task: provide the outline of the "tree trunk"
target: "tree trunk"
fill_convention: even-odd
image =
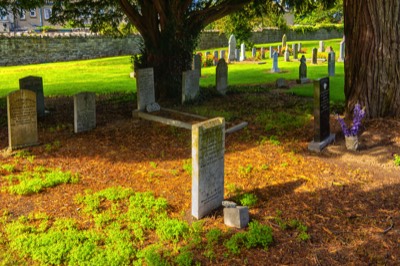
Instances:
[[[400,117],[400,0],[344,0],[346,50],[345,63],[345,95],[347,111],[351,111],[356,103],[366,107],[366,116],[370,118],[385,117],[391,116]]]

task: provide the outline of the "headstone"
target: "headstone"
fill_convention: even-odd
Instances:
[[[329,77],[318,79],[319,80],[314,80],[314,140],[309,144],[308,149],[314,151],[320,152],[323,148],[330,144],[335,139],[335,135],[330,133],[330,97],[329,92],[330,88],[329,83]]]
[[[7,97],[8,130],[9,146],[10,150],[29,146],[38,145],[37,115],[37,106],[36,101],[37,97],[34,91],[28,90],[20,89],[22,90],[11,92]]]
[[[290,62],[290,54],[288,49],[286,49],[284,53],[284,61],[286,62]]]
[[[245,50],[245,45],[243,42],[241,45],[240,57],[240,61],[244,61],[246,59]]]
[[[293,53],[293,58],[297,60],[298,58],[298,44],[296,44],[298,43],[294,44]]]
[[[277,49],[278,53],[278,56],[282,54],[282,47],[278,45]]]
[[[200,55],[199,54],[195,54],[193,58],[193,63],[192,70],[198,70],[199,72],[200,77],[201,75],[201,68],[202,60]]]
[[[275,85],[277,89],[285,89],[289,88],[289,87],[287,83],[286,79],[282,78],[280,78],[276,80]]]
[[[335,54],[333,51],[328,54],[328,75],[330,76],[334,76],[335,74]]]
[[[302,84],[309,82],[309,79],[307,79],[307,70],[306,59],[304,55],[303,54],[300,60],[299,73],[299,80],[298,78],[297,83]]]
[[[214,65],[217,65],[219,57],[219,54],[217,50],[215,52],[214,50],[213,59]]]
[[[220,59],[217,66],[216,71],[216,87],[217,91],[224,95],[226,94],[226,92],[228,85],[228,67],[224,59]]]
[[[273,64],[271,72],[280,72],[279,68],[278,67],[278,53],[275,51],[273,55]]]
[[[240,49],[236,49],[235,51],[235,55],[237,61],[238,60],[240,59]]]
[[[136,76],[137,92],[138,110],[141,111],[145,111],[148,104],[151,104],[155,102],[154,78],[154,75],[153,68],[148,68],[144,69],[138,69],[137,72]]]
[[[229,53],[228,57],[228,61],[235,61],[237,60],[236,53],[236,45],[237,45],[235,36],[233,35],[231,35],[229,39],[229,43],[228,52]]]
[[[269,51],[270,55],[269,53],[269,58],[272,59],[273,55],[273,53],[274,51],[272,46],[270,46]]]
[[[236,207],[225,207],[223,212],[224,216],[224,224],[230,227],[233,227],[241,229],[247,227],[247,226],[249,222],[249,210],[247,206],[238,206]]]
[[[221,50],[220,53],[220,59],[225,59],[226,57],[226,51],[225,50]]]
[[[260,51],[261,55],[261,59],[265,59],[265,49],[263,46]]]
[[[312,53],[312,64],[317,64],[317,52],[318,52],[317,48],[313,48]]]
[[[344,62],[345,58],[345,40],[342,40],[340,43],[339,55],[338,62]]]
[[[192,125],[192,214],[195,218],[200,219],[215,209],[221,206],[224,196],[224,160],[225,138],[225,123],[224,118],[216,118]]]
[[[38,117],[43,117],[45,114],[44,94],[43,89],[43,82],[42,77],[31,76],[27,76],[19,80],[19,85],[20,89],[33,91],[36,95],[37,113]]]
[[[256,58],[257,49],[254,47],[252,49],[252,57],[255,58]]]
[[[198,97],[199,93],[199,84],[200,76],[198,71],[194,70],[190,70],[182,73],[182,103],[184,103],[193,100]]]
[[[285,33],[282,38],[282,47],[286,47],[287,43],[287,37]]]
[[[302,45],[302,43],[298,43],[298,53],[301,53]]]
[[[319,47],[318,52],[325,52],[324,43],[325,42],[321,41],[319,43]]]
[[[93,130],[96,126],[96,94],[92,92],[83,92],[74,95],[74,132],[76,133],[88,131]]]

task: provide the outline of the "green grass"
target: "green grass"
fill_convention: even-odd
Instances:
[[[130,56],[119,56],[121,57],[104,58],[100,59],[21,66],[0,67],[0,76],[2,80],[0,87],[0,98],[4,97],[9,93],[19,88],[19,79],[28,75],[41,76],[43,80],[45,96],[66,95],[72,95],[84,91],[89,91],[101,94],[116,92],[125,92],[130,93],[136,91],[136,82],[128,76],[131,71]],[[277,78],[284,78],[288,80],[294,80],[298,78],[299,61],[284,62],[283,57],[279,57],[279,68],[284,72],[280,73],[269,73],[272,63],[270,59],[262,60],[267,62],[263,65],[253,64],[242,64],[234,63],[229,65],[228,79],[231,86],[240,85],[274,84]],[[344,102],[344,64],[336,62],[336,75],[330,78],[331,91],[331,100],[335,102]],[[308,78],[312,80],[327,76],[327,62],[321,62],[317,65],[313,65],[308,62]],[[215,86],[215,66],[202,68],[202,77],[199,84],[204,87]],[[302,96],[313,97],[313,84],[294,86],[289,91]],[[318,47],[318,41],[301,41],[306,57],[311,58],[312,47]],[[325,47],[332,46],[336,53],[337,58],[339,54],[339,44],[341,39],[325,40]],[[256,47],[267,47],[271,45],[275,47],[281,43],[256,44]],[[224,49],[228,47],[209,49],[209,51]],[[287,41],[290,48],[293,41]],[[251,57],[251,52],[247,51],[247,56]],[[267,58],[270,53],[266,52]]]

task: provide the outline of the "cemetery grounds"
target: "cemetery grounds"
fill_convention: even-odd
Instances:
[[[227,228],[223,223],[222,209],[218,209],[202,220],[196,222],[191,216],[191,134],[189,130],[169,126],[132,117],[132,112],[136,107],[134,96],[118,93],[97,96],[97,128],[91,132],[73,134],[73,101],[71,97],[46,97],[46,107],[51,113],[38,123],[40,145],[12,152],[7,151],[7,126],[2,126],[0,130],[1,165],[0,170],[0,265],[82,264],[97,265],[363,265],[396,265],[400,260],[400,214],[399,207],[400,121],[391,119],[366,121],[363,125],[360,150],[356,152],[346,151],[340,127],[334,116],[330,116],[331,132],[336,133],[336,141],[319,154],[308,151],[307,147],[313,135],[312,99],[293,95],[274,89],[272,83],[261,86],[230,86],[226,97],[219,96],[210,89],[204,89],[202,101],[190,105],[166,107],[211,118],[221,116],[226,119],[228,127],[247,120],[248,127],[226,136],[225,169],[225,198],[250,207],[250,228],[242,229]],[[331,111],[340,110],[340,106],[333,105]],[[5,106],[1,106],[1,113],[6,112]],[[177,115],[176,119],[187,119]]]

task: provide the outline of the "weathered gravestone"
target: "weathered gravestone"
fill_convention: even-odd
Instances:
[[[236,49],[235,51],[235,55],[237,61],[238,60],[240,59],[240,49]]]
[[[240,61],[244,61],[246,58],[245,51],[246,53],[245,49],[245,45],[243,42],[241,45],[240,57]]]
[[[293,45],[293,58],[297,60],[298,58],[298,44],[297,43]]]
[[[229,53],[228,58],[228,62],[232,61],[236,61],[237,60],[236,53],[236,45],[237,45],[235,36],[233,35],[231,35],[229,39],[229,43],[228,52]]]
[[[284,60],[285,62],[289,62],[290,60],[290,55],[289,50],[287,45],[284,53]]]
[[[324,42],[322,41],[319,42],[319,47],[318,52],[325,52]]]
[[[37,114],[39,117],[43,117],[45,114],[44,94],[43,91],[43,82],[42,77],[31,76],[27,76],[19,80],[19,85],[20,89],[33,91],[36,94]]]
[[[219,55],[218,51],[214,51],[213,57],[213,61],[214,65],[217,65],[219,57]]]
[[[330,76],[334,76],[335,74],[335,54],[332,50],[328,55],[328,75]]]
[[[8,130],[9,145],[9,149],[12,150],[29,146],[38,145],[37,114],[36,94],[33,91],[21,89],[21,90],[9,93],[7,97]]]
[[[270,46],[269,51],[270,55],[269,53],[269,58],[272,59],[274,50],[272,46]]]
[[[278,55],[281,55],[282,53],[282,47],[278,45],[277,49]]]
[[[200,219],[215,209],[221,206],[224,196],[224,160],[225,138],[225,123],[224,118],[216,118],[192,125],[192,214],[195,218]]]
[[[224,95],[226,94],[226,92],[228,85],[228,67],[224,59],[220,59],[217,66],[216,71],[216,87],[217,91]]]
[[[93,130],[96,126],[96,97],[95,93],[89,92],[82,92],[74,95],[74,132],[76,133],[88,131]]]
[[[312,64],[317,64],[317,52],[318,52],[317,48],[313,48],[312,53]]]
[[[261,59],[265,59],[265,49],[263,46],[260,50],[261,55]]]
[[[303,54],[300,60],[299,73],[299,80],[298,78],[297,83],[302,84],[309,82],[309,79],[307,79],[307,70],[306,59],[304,55]]]
[[[319,80],[314,80],[314,138],[312,142],[308,146],[308,150],[319,152],[325,147],[335,140],[335,134],[330,134],[330,94],[329,92],[330,88],[329,81],[329,77],[318,79]]]
[[[278,53],[275,51],[273,55],[273,65],[271,71],[272,72],[280,72],[280,69],[278,67]]]
[[[302,43],[298,43],[298,51],[300,54],[302,47]]]
[[[257,52],[257,50],[254,46],[252,49],[252,57],[255,58],[256,58]]]
[[[288,89],[289,87],[287,82],[286,79],[282,78],[278,78],[275,83],[275,87],[278,89]]]
[[[138,69],[137,72],[136,76],[137,92],[137,100],[138,110],[140,111],[144,111],[146,110],[146,106],[155,102],[154,78],[154,73],[153,68],[147,68],[145,69]]]
[[[198,97],[199,93],[199,84],[200,76],[198,71],[194,70],[191,70],[183,72],[182,77],[182,103],[184,103],[193,100]]]
[[[285,33],[282,38],[282,47],[286,47],[287,43],[287,37]]]
[[[199,74],[201,78],[201,70],[202,60],[200,55],[199,54],[195,54],[193,57],[193,63],[192,70],[196,70],[199,71]]]
[[[340,43],[339,55],[338,62],[344,62],[345,58],[345,40],[342,40]]]

